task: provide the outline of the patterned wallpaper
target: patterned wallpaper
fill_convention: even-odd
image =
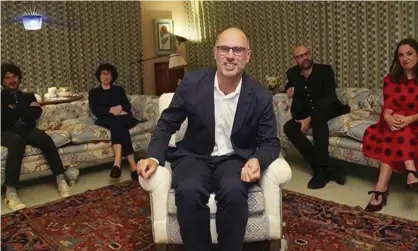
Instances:
[[[241,1],[204,1],[192,0],[185,3],[188,16],[190,30],[195,36],[190,44],[190,53],[189,66],[191,70],[216,65],[213,56],[213,47],[218,33],[226,28],[233,26],[243,29],[250,39],[253,52],[248,68],[249,73],[259,80],[264,82],[267,76],[277,76],[280,82],[285,82],[285,71],[293,65],[292,52],[295,46],[303,44],[311,47],[314,62],[331,64],[336,72],[338,86],[355,87],[380,87],[383,83],[383,78],[388,72],[396,45],[401,39],[410,36],[418,39],[418,1],[404,2],[345,2],[340,1],[330,2],[309,1],[305,2]]]
[[[133,62],[139,61],[142,44],[141,33],[140,2],[124,1],[83,2],[73,1],[52,1],[8,2],[2,1],[1,6],[2,22],[8,20],[26,12],[35,10],[63,24],[51,23],[45,23],[40,31],[26,31],[21,23],[13,23],[1,26],[1,62],[12,61],[19,65],[23,72],[23,87],[35,92],[44,94],[49,86],[69,86],[76,92],[82,92],[87,91],[98,84],[94,74],[99,64],[103,62],[108,62],[116,66],[119,74],[117,84],[124,86],[127,93],[141,93],[141,76],[139,64]]]

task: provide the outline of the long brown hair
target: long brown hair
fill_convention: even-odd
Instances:
[[[411,38],[408,38],[401,40],[398,44],[394,53],[394,56],[392,64],[389,70],[391,79],[394,82],[399,83],[405,80],[406,78],[403,67],[401,65],[399,59],[398,53],[400,46],[404,45],[408,45],[412,47],[415,51],[417,55],[418,53],[418,43],[415,39]],[[418,63],[414,66],[415,70],[415,82],[418,83]]]

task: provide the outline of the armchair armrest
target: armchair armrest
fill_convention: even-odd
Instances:
[[[159,166],[153,176],[149,180],[145,180],[139,175],[139,181],[140,185],[144,190],[149,192],[150,197],[150,201],[152,221],[152,229],[155,243],[167,243],[168,240],[167,231],[168,204],[167,203],[169,190],[171,189],[172,183],[172,172],[170,164],[167,161],[165,166]]]
[[[135,118],[141,120],[154,121],[154,124],[156,124],[158,120],[159,116],[159,110],[158,106],[159,98],[158,96],[150,95],[131,95],[130,98],[131,106],[132,106],[131,110]]]
[[[284,93],[280,93],[273,96],[273,102],[275,113],[277,123],[278,133],[278,138],[280,139],[285,136],[284,134],[283,127],[286,122],[291,119],[290,106],[291,108],[292,99],[291,99]]]
[[[284,185],[288,183],[291,179],[292,174],[291,169],[288,163],[283,158],[279,158],[270,164],[270,165],[262,174],[261,179],[259,183],[263,191],[264,196],[265,210],[265,214],[269,219],[270,224],[269,227],[270,238],[277,239],[281,238],[282,230],[281,223],[282,225],[282,203],[281,190]]]

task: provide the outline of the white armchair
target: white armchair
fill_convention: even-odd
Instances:
[[[287,162],[282,158],[278,158],[262,173],[262,177],[258,184],[250,188],[248,197],[249,215],[245,236],[245,242],[261,241],[270,240],[270,250],[281,251],[287,250],[287,242],[283,235],[283,228],[285,224],[282,220],[282,186],[288,183],[291,178],[291,170]],[[165,250],[167,244],[182,244],[176,212],[174,196],[174,189],[172,189],[172,174],[170,163],[166,162],[164,167],[160,166],[150,180],[143,180],[140,176],[139,181],[142,188],[150,193],[151,212],[153,236],[155,242],[158,250]],[[160,114],[168,106],[172,99],[173,93],[168,93],[161,96],[159,102],[159,108]],[[171,138],[170,145],[174,145],[181,138],[187,126],[187,121],[185,121],[178,132]],[[217,244],[217,238],[215,218],[211,216],[211,232],[213,244]],[[208,204],[210,209],[211,215],[215,216],[216,208],[215,195],[211,194]]]

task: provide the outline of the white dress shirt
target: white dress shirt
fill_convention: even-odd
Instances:
[[[235,91],[226,95],[220,90],[217,78],[217,74],[215,74],[214,85],[214,104],[215,126],[215,144],[211,156],[221,156],[230,155],[234,154],[234,150],[231,141],[231,134],[233,126],[236,111],[240,94],[242,83],[242,78],[240,81]],[[150,158],[158,162],[159,161],[155,158]]]
[[[214,87],[214,104],[215,126],[215,144],[211,156],[219,156],[230,155],[234,153],[234,150],[231,141],[231,134],[241,89],[242,79],[240,81],[235,91],[226,95],[219,89],[217,74],[215,74]]]

